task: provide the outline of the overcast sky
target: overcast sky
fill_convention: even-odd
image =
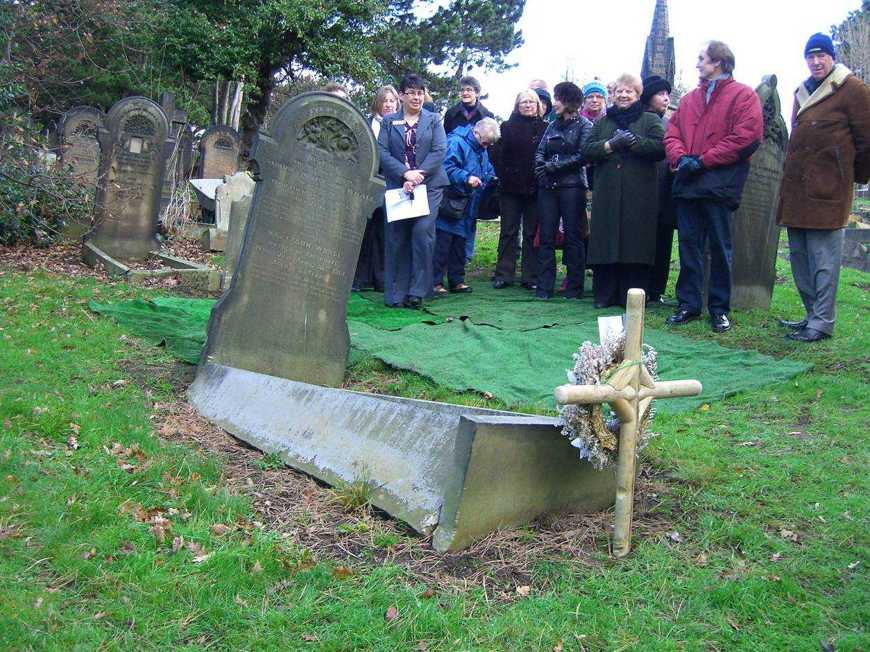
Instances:
[[[526,87],[532,78],[545,78],[551,86],[564,79],[567,70],[580,83],[596,76],[607,81],[624,72],[639,74],[646,38],[650,30],[655,0],[528,0],[520,25],[526,42],[507,59],[519,66],[501,74],[490,73],[478,75],[489,98],[484,103],[504,119],[509,116],[517,92]],[[725,2],[690,0],[669,0],[670,31],[675,40],[677,77],[690,89],[697,85],[697,72],[694,67],[701,44],[715,38],[729,44],[736,56],[735,79],[755,87],[765,74],[776,74],[784,113],[790,117],[793,91],[808,74],[803,58],[803,49],[808,38],[814,32],[829,32],[831,25],[841,23],[850,10],[860,9],[861,0],[729,0]]]

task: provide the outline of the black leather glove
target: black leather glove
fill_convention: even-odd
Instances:
[[[630,131],[620,129],[615,132],[613,137],[609,141],[611,149],[615,151],[619,151],[628,149],[637,142],[637,137]]]
[[[559,165],[558,161],[549,161],[544,164],[543,168],[546,174],[553,174],[559,170]]]

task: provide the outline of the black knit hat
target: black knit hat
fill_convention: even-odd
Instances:
[[[657,75],[651,75],[642,81],[643,91],[640,99],[643,106],[648,105],[653,96],[665,89],[669,94],[672,90],[671,84],[665,79]]]
[[[535,88],[534,91],[538,96],[541,101],[544,105],[545,115],[549,113],[552,109],[552,101],[550,93],[546,89],[542,88]]]
[[[555,85],[553,94],[555,99],[557,99],[567,108],[571,111],[576,111],[581,107],[584,101],[584,96],[582,90],[575,84],[571,82],[565,81]]]

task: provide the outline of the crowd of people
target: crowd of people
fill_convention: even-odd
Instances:
[[[762,142],[764,126],[760,101],[752,88],[733,79],[735,56],[725,42],[709,41],[698,54],[699,85],[671,107],[671,84],[658,75],[642,79],[628,72],[607,84],[595,78],[581,87],[565,80],[552,87],[539,78],[518,92],[510,117],[500,124],[481,101],[481,85],[474,77],[464,77],[459,84],[460,100],[440,117],[420,75],[407,74],[397,88],[383,86],[374,97],[370,121],[380,149],[381,169],[388,189],[402,188],[408,194],[425,184],[430,213],[420,217],[389,222],[380,208],[368,220],[353,288],[382,290],[387,306],[420,309],[425,301],[451,293],[471,293],[464,274],[473,251],[479,207],[497,196],[500,230],[492,287],[501,290],[518,282],[541,300],[583,298],[587,268],[592,270],[591,296],[595,307],[624,306],[628,288],[645,288],[649,301],[660,301],[667,286],[674,232],[678,234],[679,274],[676,284],[676,307],[667,324],[678,325],[700,318],[704,304],[706,251],[710,254],[706,307],[714,333],[730,329],[731,259],[731,217],[740,202],[752,155]],[[812,342],[832,335],[840,252],[854,184],[870,177],[870,90],[839,62],[830,38],[816,33],[808,42],[803,55],[811,75],[795,94],[792,141],[787,152],[778,221],[788,228],[793,273],[806,309],[806,318],[781,321],[791,339]],[[567,275],[557,291],[556,248],[561,248]]]

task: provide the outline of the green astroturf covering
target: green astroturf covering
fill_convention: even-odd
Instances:
[[[597,341],[597,317],[606,314],[619,314],[619,310],[595,311],[589,301],[536,301],[524,290],[512,288],[498,291],[477,285],[473,294],[454,295],[428,303],[425,311],[388,308],[382,305],[382,295],[373,293],[353,294],[348,305],[348,320],[354,356],[371,355],[392,366],[413,371],[451,389],[489,392],[511,406],[531,405],[553,407],[552,393],[555,386],[567,382],[566,371],[572,364],[572,355],[584,340]],[[696,378],[704,384],[703,395],[656,402],[661,412],[687,410],[734,393],[779,382],[807,369],[809,365],[786,359],[779,360],[751,351],[728,349],[708,341],[693,340],[671,332],[645,328],[645,341],[659,352],[659,374],[662,379]],[[137,300],[116,304],[90,303],[92,310],[112,317],[135,334],[165,345],[177,358],[196,364],[203,345],[209,313],[215,301],[203,299],[158,298],[151,301]]]

